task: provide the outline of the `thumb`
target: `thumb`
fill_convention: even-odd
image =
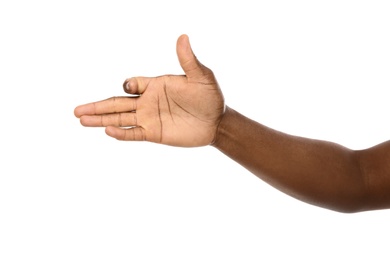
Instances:
[[[204,68],[205,68],[197,59],[192,50],[188,37],[185,33],[178,38],[177,43],[176,49],[179,62],[187,77],[190,78],[198,77],[204,74]]]

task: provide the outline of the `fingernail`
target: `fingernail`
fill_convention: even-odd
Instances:
[[[129,83],[130,79],[126,79],[123,84],[124,91],[125,90],[129,90],[130,88],[130,87]]]

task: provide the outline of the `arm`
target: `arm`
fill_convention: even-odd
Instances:
[[[261,179],[283,192],[308,203],[334,210],[344,212],[354,212],[378,209],[385,209],[390,207],[390,141],[366,150],[354,151],[334,143],[293,136],[273,130],[250,119],[228,107],[219,125],[216,141],[212,145],[246,168]]]
[[[74,114],[79,118],[82,125],[90,127],[106,127],[106,134],[119,140],[134,141],[147,141],[174,146],[189,147],[212,145],[263,180],[281,191],[307,203],[342,212],[354,212],[390,208],[390,141],[362,151],[354,151],[334,143],[288,135],[269,128],[242,115],[226,105],[221,91],[212,71],[200,63],[194,55],[187,36],[183,35],[177,40],[177,56],[185,74],[180,76],[168,75],[157,77],[137,77],[128,79],[123,83],[124,91],[132,96],[116,97],[75,107]]]

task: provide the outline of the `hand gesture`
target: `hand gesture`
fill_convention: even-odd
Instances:
[[[212,144],[216,136],[218,125],[225,110],[223,95],[212,71],[199,62],[193,52],[187,35],[182,35],[178,38],[176,49],[179,61],[185,75],[167,75],[156,77],[135,77],[125,80],[123,87],[126,93],[131,94],[130,96],[114,97],[100,101],[78,106],[74,111],[75,116],[80,118],[81,125],[91,127],[106,127],[106,134],[119,140],[134,141],[147,141],[175,146],[188,147],[202,146]]]

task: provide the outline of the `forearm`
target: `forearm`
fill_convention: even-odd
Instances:
[[[333,143],[289,135],[273,130],[250,119],[228,107],[220,123],[216,139],[213,145],[225,154],[246,168],[261,179],[278,189],[298,199],[308,203],[338,211],[351,212],[365,210],[367,197],[367,180],[360,167],[359,154],[354,151]]]

